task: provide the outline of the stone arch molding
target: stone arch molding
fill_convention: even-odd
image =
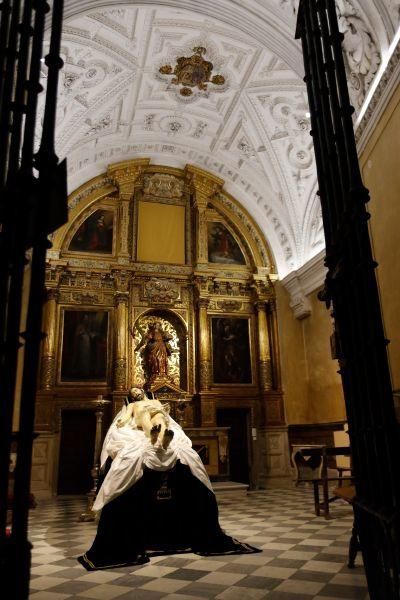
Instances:
[[[69,189],[73,190],[90,178],[102,173],[110,162],[146,156],[157,162],[181,168],[190,162],[226,179],[226,189],[236,197],[256,221],[270,242],[280,277],[302,266],[320,247],[310,236],[308,216],[314,212],[316,172],[310,137],[300,47],[293,37],[298,2],[294,0],[200,0],[171,0],[122,3],[116,0],[66,0],[62,55],[66,64],[60,82],[56,137],[57,151],[60,157],[68,156]],[[359,110],[400,21],[400,0],[337,0],[338,13],[345,38],[345,53],[353,102]],[[203,90],[188,99],[181,96],[168,78],[160,76],[159,66],[180,56],[188,56],[191,48],[199,45],[208,49],[208,57],[226,80],[220,88]],[[320,231],[317,211],[312,220],[311,234]],[[43,97],[38,108],[39,118],[43,113]]]

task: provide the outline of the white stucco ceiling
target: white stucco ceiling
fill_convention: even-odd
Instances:
[[[56,140],[58,157],[68,156],[69,191],[103,171],[108,164],[136,157],[150,157],[152,162],[182,167],[189,162],[203,167],[225,179],[225,188],[241,202],[262,228],[270,244],[281,277],[300,267],[322,250],[324,244],[313,154],[299,42],[294,40],[297,0],[173,0],[121,3],[116,1],[66,0],[62,52],[65,64],[60,80]],[[400,22],[400,0],[362,0],[337,0],[353,103],[359,111]],[[192,56],[195,46],[206,47],[205,59],[213,62],[213,74],[222,74],[226,80],[223,85],[209,84],[206,91],[197,91],[187,98],[181,95],[171,76],[161,74],[158,69],[165,64],[175,65],[177,56]],[[39,115],[44,111],[41,100]]]

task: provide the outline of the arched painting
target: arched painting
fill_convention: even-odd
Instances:
[[[112,254],[113,240],[113,229],[114,215],[113,211],[99,209],[90,215],[80,226],[74,235],[68,249],[71,251],[88,252],[108,254]]]
[[[212,263],[232,264],[243,265],[247,263],[237,242],[227,228],[220,222],[208,222],[208,260]]]

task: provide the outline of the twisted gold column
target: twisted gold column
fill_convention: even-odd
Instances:
[[[127,387],[127,342],[128,320],[128,310],[129,292],[115,292],[115,348],[114,371],[114,389],[118,391],[124,391]]]
[[[257,312],[258,338],[259,342],[259,359],[260,381],[262,389],[265,391],[272,389],[272,375],[271,356],[269,336],[268,325],[266,311],[266,305],[265,301],[257,301],[255,305]]]
[[[273,388],[277,390],[282,390],[280,356],[278,326],[277,318],[276,301],[275,299],[271,299],[268,304],[269,310],[269,319],[268,319],[271,330],[272,360]]]
[[[59,296],[59,290],[52,288],[47,290],[47,295],[46,302],[44,306],[43,317],[43,329],[45,336],[42,345],[42,351],[40,377],[40,385],[41,389],[48,390],[52,389],[55,385],[56,365],[56,348],[57,304]]]
[[[199,314],[199,345],[200,367],[200,390],[208,390],[210,386],[211,376],[211,360],[210,337],[207,310],[210,300],[201,298],[198,300]]]

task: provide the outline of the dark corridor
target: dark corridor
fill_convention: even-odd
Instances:
[[[219,409],[217,412],[217,425],[223,427],[230,427],[229,437],[230,480],[237,482],[249,483],[250,464],[249,463],[249,410],[241,408],[231,408],[227,409]]]

